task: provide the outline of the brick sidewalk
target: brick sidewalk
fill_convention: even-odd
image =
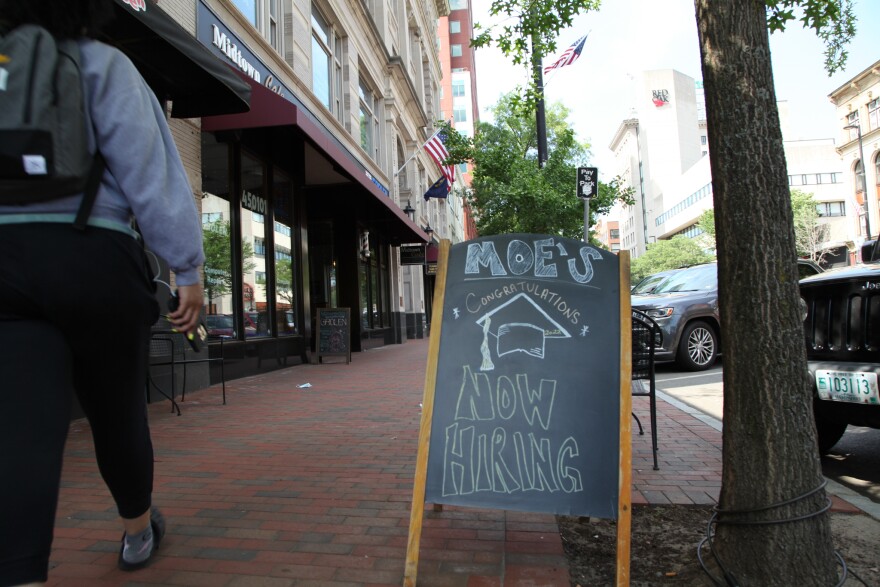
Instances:
[[[96,469],[88,425],[84,420],[73,421],[67,446],[49,584],[70,586],[167,585],[196,586],[361,586],[402,584],[428,340],[417,340],[352,355],[352,364],[303,365],[227,383],[228,406],[221,406],[219,387],[188,393],[182,416],[171,415],[167,401],[149,406],[157,461],[154,500],[168,518],[168,533],[153,565],[141,571],[127,574],[115,569],[120,531],[114,505]],[[569,586],[568,569],[553,515],[446,507],[442,513],[427,512],[421,537],[418,579],[419,586]],[[659,399],[660,471],[653,471],[649,431],[633,438],[633,504],[714,503],[720,486],[721,432]],[[644,424],[648,422],[648,398],[633,398],[634,408]]]

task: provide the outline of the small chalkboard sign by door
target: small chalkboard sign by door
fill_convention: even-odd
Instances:
[[[618,519],[618,585],[628,584],[630,509],[630,356],[629,257],[625,252],[619,256],[575,240],[550,235],[510,234],[477,239],[453,245],[442,242],[436,284],[431,332],[404,586],[415,585],[419,537],[425,503]]]
[[[317,319],[317,358],[320,363],[323,357],[332,356],[338,356],[345,357],[347,363],[351,361],[350,338],[350,308],[319,308]]]

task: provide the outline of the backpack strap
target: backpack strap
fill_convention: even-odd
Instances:
[[[73,225],[76,230],[83,231],[87,224],[88,218],[96,198],[97,194],[106,166],[106,162],[100,151],[97,150],[85,186],[83,198],[78,211]]]

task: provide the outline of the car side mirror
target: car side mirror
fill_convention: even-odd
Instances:
[[[861,248],[861,259],[863,263],[873,262],[880,259],[880,253],[877,249],[878,240],[869,240],[864,243]]]

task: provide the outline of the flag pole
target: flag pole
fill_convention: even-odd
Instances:
[[[423,144],[420,148],[416,149],[412,154],[400,167],[393,175],[395,178],[413,158],[423,149],[426,144],[438,134],[442,129],[438,128]]]

